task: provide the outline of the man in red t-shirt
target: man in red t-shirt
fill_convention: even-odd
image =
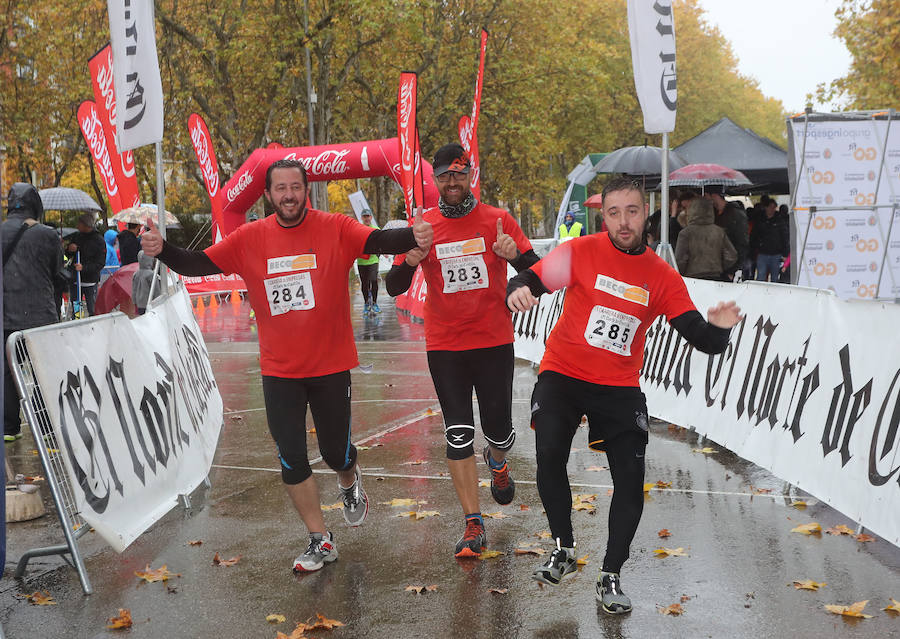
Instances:
[[[721,353],[727,346],[731,328],[741,320],[740,310],[734,302],[720,303],[708,310],[708,323],[694,307],[681,276],[643,244],[643,232],[649,211],[639,184],[620,177],[608,183],[602,193],[602,213],[608,232],[577,238],[557,247],[540,262],[509,281],[506,305],[521,313],[536,305],[539,294],[567,287],[562,313],[548,338],[532,400],[532,424],[535,431],[537,462],[537,485],[557,547],[547,562],[533,572],[534,580],[553,585],[576,568],[575,544],[571,521],[571,494],[566,467],[572,441],[583,414],[589,418],[589,448],[605,452],[615,488],[610,506],[607,550],[595,590],[605,612],[618,615],[632,610],[631,600],[622,592],[619,574],[643,512],[644,457],[649,428],[645,396],[639,386],[646,330],[660,314],[693,346],[706,353]]]
[[[477,396],[483,434],[488,443],[481,452],[492,473],[491,495],[499,504],[509,504],[516,490],[505,458],[516,437],[511,418],[512,384],[514,364],[512,318],[504,302],[508,263],[520,271],[539,260],[528,241],[509,212],[477,202],[472,194],[469,157],[460,144],[448,144],[437,151],[433,163],[436,186],[440,194],[439,206],[425,211],[424,218],[434,229],[434,245],[428,250],[416,249],[398,258],[385,280],[388,293],[395,296],[408,289],[417,266],[421,264],[427,285],[424,316],[428,364],[444,416],[448,466],[465,518],[465,532],[454,548],[455,557],[477,557],[485,546],[486,538],[478,497],[478,476],[473,448],[475,431],[472,403],[473,388]]]
[[[380,230],[366,226],[345,215],[334,215],[307,208],[307,177],[303,165],[295,160],[278,160],[267,170],[265,196],[274,209],[274,215],[242,226],[205,251],[188,251],[164,242],[154,226],[142,236],[144,253],[158,258],[178,273],[194,276],[236,272],[245,281],[258,324],[262,386],[269,428],[278,449],[283,483],[309,533],[309,547],[292,562],[294,572],[318,570],[338,557],[333,535],[326,530],[317,487],[307,457],[305,421],[307,404],[313,414],[321,458],[337,473],[345,520],[349,526],[359,526],[367,516],[368,503],[350,434],[350,369],[359,364],[352,330],[347,276],[356,258],[365,253],[402,253],[417,246],[427,250],[431,245],[432,227],[419,216],[412,228]]]

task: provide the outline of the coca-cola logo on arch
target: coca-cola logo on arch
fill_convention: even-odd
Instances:
[[[241,175],[236,183],[227,191],[226,196],[229,202],[233,202],[253,181],[253,176],[249,171],[245,171]]]
[[[350,153],[350,149],[329,149],[322,152],[315,156],[298,158],[295,152],[288,154],[284,159],[293,159],[301,162],[309,175],[318,177],[327,176],[338,176],[348,171],[350,167],[348,163],[345,159]]]

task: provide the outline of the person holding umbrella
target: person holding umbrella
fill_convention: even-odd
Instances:
[[[94,310],[97,293],[97,285],[106,262],[106,245],[103,238],[94,226],[95,218],[94,213],[83,213],[78,219],[76,233],[67,237],[66,258],[75,260],[71,266],[77,274],[75,280],[70,287],[70,299],[75,303],[84,299],[86,305],[87,315],[94,315]]]

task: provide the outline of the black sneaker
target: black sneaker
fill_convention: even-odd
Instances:
[[[548,561],[534,570],[532,575],[532,579],[550,585],[558,585],[563,577],[568,574],[576,571],[577,567],[577,561],[575,556],[574,549],[564,549],[558,546],[553,550]]]
[[[483,457],[485,462],[490,470],[492,476],[491,487],[492,496],[497,503],[502,505],[506,505],[512,502],[515,494],[515,483],[510,475],[508,465],[506,460],[500,469],[495,469],[491,466],[490,445],[486,445],[483,451]]]
[[[467,558],[478,557],[486,547],[486,535],[484,526],[475,519],[471,519],[466,521],[466,527],[463,537],[456,543],[455,556],[458,558]]]
[[[630,599],[622,590],[620,577],[618,573],[601,572],[596,585],[596,594],[597,598],[601,603],[603,611],[609,614],[624,614],[632,611],[632,604]]]

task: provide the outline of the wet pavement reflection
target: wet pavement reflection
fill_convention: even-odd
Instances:
[[[361,297],[354,292],[354,328],[361,364],[353,373],[353,431],[371,507],[363,527],[347,529],[338,508],[324,512],[341,556],[320,572],[297,577],[290,572],[291,560],[305,548],[305,534],[281,484],[274,444],[268,434],[260,385],[256,327],[245,300],[206,298],[196,311],[227,411],[209,488],[201,487],[191,497],[191,508],[176,507],[123,553],[117,555],[92,534],[80,542],[96,593],[83,597],[75,571],[55,556],[33,560],[22,583],[11,578],[16,560],[26,548],[62,541],[47,495],[48,516],[9,526],[9,561],[0,589],[0,619],[8,637],[108,636],[106,619],[129,607],[136,622],[128,637],[273,637],[318,614],[344,622],[344,628],[308,633],[317,637],[539,637],[543,638],[752,637],[900,637],[900,619],[880,610],[900,596],[900,550],[880,539],[864,544],[845,536],[803,536],[789,531],[799,524],[816,521],[824,528],[851,521],[808,496],[792,494],[782,481],[689,431],[655,421],[647,456],[647,483],[663,482],[645,496],[644,515],[623,574],[623,586],[636,605],[631,615],[611,618],[600,611],[593,593],[606,539],[608,509],[612,486],[604,455],[587,450],[586,433],[578,432],[568,466],[574,493],[595,495],[594,509],[572,513],[579,553],[588,563],[556,587],[540,587],[529,578],[542,556],[515,553],[517,548],[549,551],[551,543],[540,534],[548,529],[536,488],[533,433],[528,426],[530,397],[537,370],[518,360],[515,371],[513,416],[519,437],[509,459],[517,485],[516,499],[508,506],[495,505],[486,486],[479,489],[490,549],[504,553],[490,560],[455,560],[451,551],[463,528],[462,515],[446,467],[441,415],[427,368],[422,324],[396,313],[389,299],[380,300],[383,313],[363,319]],[[6,447],[17,472],[39,472],[30,437]],[[854,624],[824,611],[824,604],[848,604],[867,599],[870,618]],[[319,461],[313,466],[325,506],[338,502],[335,475]],[[179,575],[168,582],[140,585],[133,571],[163,565]],[[58,604],[34,607],[16,596],[47,589]],[[805,578],[828,584],[817,592],[796,590],[791,583]],[[652,552],[659,547],[682,548],[688,556],[659,558]],[[310,457],[318,460],[313,421],[307,417]],[[232,567],[213,566],[213,553],[241,559]],[[679,618],[660,614],[659,609],[680,602],[685,612]],[[439,512],[417,520],[403,513],[412,510]],[[390,506],[393,498],[415,499],[416,506]],[[437,587],[420,595],[405,589],[412,585]],[[265,621],[274,612],[288,620],[276,626]],[[805,511],[792,507],[796,497],[809,503]],[[479,461],[479,475],[487,481],[489,472]],[[663,540],[657,533],[664,528],[672,534]],[[692,452],[707,446],[714,454]]]

